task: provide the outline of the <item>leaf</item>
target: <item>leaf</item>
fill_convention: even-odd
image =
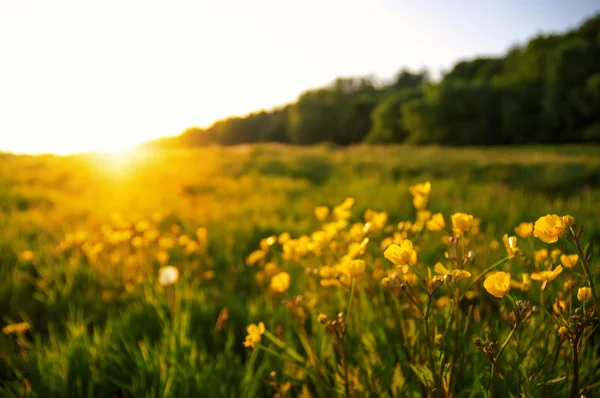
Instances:
[[[425,385],[428,389],[433,389],[435,386],[433,375],[427,367],[423,365],[417,365],[409,364],[412,370],[419,379],[421,383]]]
[[[560,382],[566,379],[566,376],[559,376],[555,378],[547,381],[545,382],[538,383],[536,386],[546,386],[555,384]]]
[[[397,393],[396,392],[401,390],[405,384],[406,380],[402,372],[402,370],[399,362],[397,362],[394,368],[394,371],[392,379],[391,390],[392,390],[395,395]]]

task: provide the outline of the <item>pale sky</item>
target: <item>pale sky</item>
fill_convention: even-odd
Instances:
[[[436,77],[441,69],[447,70],[459,59],[483,55],[501,55],[511,47],[541,32],[562,32],[600,11],[600,2],[582,0],[424,1],[358,0],[134,1],[0,0],[0,150],[22,153],[72,153],[82,151],[119,151],[159,136],[175,135],[192,126],[206,127],[216,120],[292,102],[305,90],[325,85],[337,77],[373,75],[388,80],[404,66],[415,70],[427,66]]]

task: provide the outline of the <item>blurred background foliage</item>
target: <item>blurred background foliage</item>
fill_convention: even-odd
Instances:
[[[492,58],[480,57],[475,59],[460,61],[437,82],[431,81],[426,70],[418,71],[401,70],[391,82],[381,82],[369,77],[346,77],[336,79],[330,86],[304,92],[296,102],[271,111],[265,111],[218,121],[207,129],[191,127],[179,136],[147,142],[145,147],[191,147],[213,144],[227,145],[268,141],[306,145],[325,142],[345,145],[363,142],[456,145],[490,145],[600,142],[600,30],[600,16],[594,16],[566,34],[539,35],[523,45],[515,45],[504,57]]]

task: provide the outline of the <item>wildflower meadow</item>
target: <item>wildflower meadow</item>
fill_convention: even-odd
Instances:
[[[600,350],[599,313],[600,163],[597,146],[462,148],[357,145],[344,148],[324,145],[301,148],[270,144],[140,152],[123,155],[23,156],[0,154],[0,396],[9,397],[503,397],[600,397]]]

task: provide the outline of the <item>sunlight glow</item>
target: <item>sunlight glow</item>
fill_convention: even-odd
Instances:
[[[488,6],[469,4],[469,12],[446,10],[437,6],[417,6],[417,2],[378,0],[283,1],[267,0],[246,1],[227,0],[220,2],[176,0],[168,1],[147,0],[86,2],[70,0],[44,0],[16,1],[0,0],[0,147],[0,151],[67,154],[82,151],[122,151],[149,139],[178,134],[192,126],[206,127],[221,118],[267,109],[294,101],[303,91],[330,83],[335,77],[373,75],[388,79],[405,66],[417,70],[427,65],[435,74],[442,68],[446,68],[459,57],[475,53],[504,52],[514,39],[534,32],[517,30],[509,13],[491,13]],[[473,35],[492,15],[503,30],[490,27],[485,35]],[[451,30],[445,18],[454,24]],[[447,19],[447,12],[455,13]]]

